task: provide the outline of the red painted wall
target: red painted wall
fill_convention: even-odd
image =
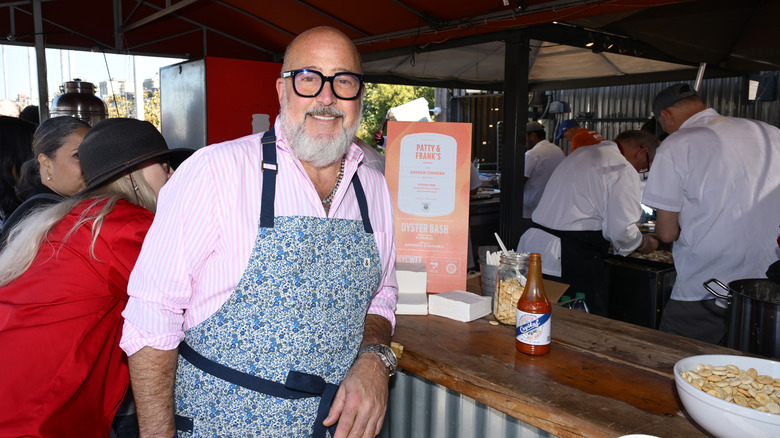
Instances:
[[[275,85],[276,79],[280,77],[282,64],[276,63],[213,57],[206,57],[206,68],[207,144],[212,144],[253,134],[253,116],[257,125],[263,125],[267,115],[267,124],[272,125],[279,111],[279,104]]]

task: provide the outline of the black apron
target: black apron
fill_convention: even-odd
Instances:
[[[568,290],[572,295],[578,292],[585,292],[586,300],[591,313],[607,317],[609,294],[606,279],[606,273],[604,258],[608,251],[610,242],[603,238],[601,230],[589,231],[563,231],[551,229],[533,222],[532,227],[542,230],[559,238],[561,242],[561,281],[570,285]]]

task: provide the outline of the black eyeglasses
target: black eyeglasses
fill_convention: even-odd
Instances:
[[[281,73],[283,78],[292,77],[293,88],[296,94],[302,97],[315,97],[320,94],[325,82],[330,82],[334,95],[338,98],[344,100],[353,100],[359,97],[363,82],[363,75],[347,72],[336,73],[332,76],[324,76],[320,71],[305,69],[298,69]]]

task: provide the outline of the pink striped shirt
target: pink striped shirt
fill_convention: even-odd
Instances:
[[[183,164],[161,191],[156,216],[130,278],[128,288],[130,299],[124,312],[125,322],[120,346],[129,356],[146,345],[161,350],[173,350],[184,338],[184,331],[203,321],[216,312],[234,291],[247,265],[258,229],[262,183],[261,170],[261,133],[201,149]],[[395,253],[392,202],[386,182],[380,172],[365,165],[358,166],[364,153],[354,143],[347,153],[343,181],[350,181],[356,170],[366,193],[370,218],[381,259],[383,276],[379,288],[371,300],[368,313],[383,316],[395,325],[394,312],[398,289],[394,267]],[[301,164],[293,155],[276,123],[278,168],[274,215],[326,217],[319,197]],[[352,185],[341,183],[327,217],[345,219],[360,219],[360,213]]]

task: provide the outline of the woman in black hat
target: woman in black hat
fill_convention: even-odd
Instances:
[[[131,119],[107,119],[96,124],[86,135],[78,150],[87,186],[85,190],[59,203],[36,210],[11,230],[8,244],[0,255],[0,350],[5,358],[0,363],[0,430],[12,436],[56,436],[105,437],[110,433],[112,420],[129,387],[126,356],[119,347],[123,320],[121,314],[128,299],[126,289],[129,276],[153,218],[158,192],[173,172],[169,164],[182,161],[193,152],[187,149],[170,150],[159,132],[150,123]]]

